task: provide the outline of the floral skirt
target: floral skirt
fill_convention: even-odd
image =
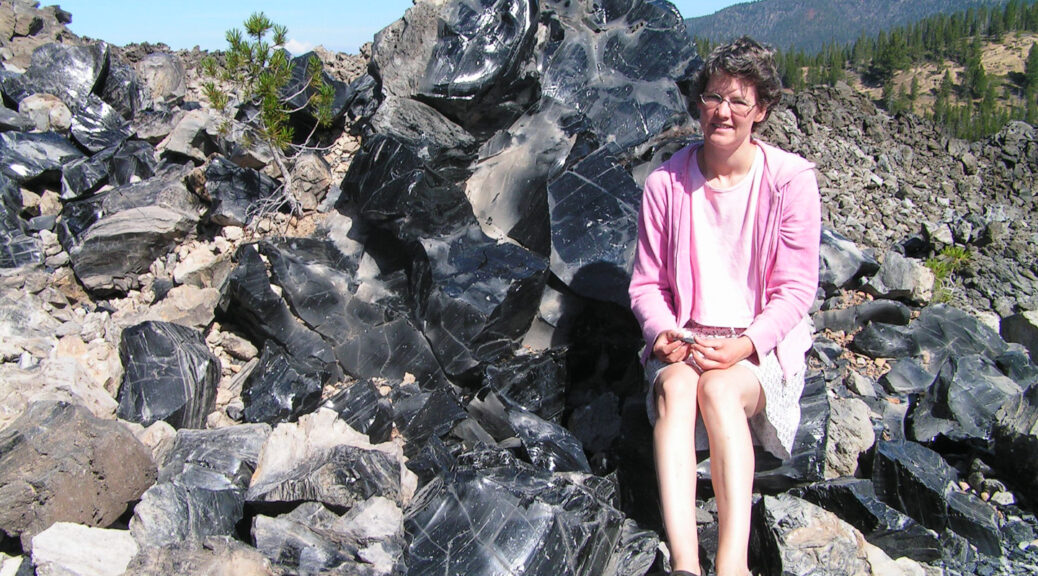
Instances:
[[[744,366],[754,373],[760,383],[766,399],[765,410],[749,419],[750,430],[755,443],[782,460],[789,458],[800,419],[800,399],[804,386],[804,371],[800,371],[787,380],[773,350],[763,357],[758,364],[748,359],[741,361],[739,365]],[[651,355],[645,366],[647,386],[646,406],[649,420],[654,425],[657,418],[655,395],[655,384],[659,374],[668,364]],[[693,327],[697,334],[713,337],[733,337],[740,334],[742,330],[727,328],[719,329],[700,327]],[[701,416],[697,414],[695,438],[697,450],[708,450],[708,437]],[[688,358],[685,362],[700,372],[694,361]],[[723,330],[723,334],[715,330]]]

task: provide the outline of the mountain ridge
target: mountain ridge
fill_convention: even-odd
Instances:
[[[933,14],[962,12],[972,7],[1004,4],[1006,0],[759,0],[734,5],[707,16],[685,19],[690,35],[707,39],[713,42],[723,42],[745,34],[784,50],[791,48],[811,53],[819,51],[828,43],[847,44],[864,34],[873,35],[880,31],[910,24]]]

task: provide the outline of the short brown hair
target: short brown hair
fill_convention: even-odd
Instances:
[[[775,60],[775,51],[769,46],[760,43],[748,36],[744,36],[732,42],[718,46],[707,56],[704,63],[694,74],[691,85],[692,115],[698,119],[698,108],[695,104],[704,91],[711,77],[720,72],[750,83],[755,87],[758,103],[765,107],[766,113],[763,122],[770,116],[771,108],[780,100],[782,86]]]

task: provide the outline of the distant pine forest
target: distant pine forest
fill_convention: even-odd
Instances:
[[[1010,120],[1021,120],[1033,125],[1038,124],[1038,2],[1011,0],[1005,4],[970,8],[963,12],[932,16],[910,25],[879,32],[873,37],[863,35],[850,45],[827,44],[819,53],[808,54],[801,50],[778,50],[778,58],[784,86],[795,91],[814,85],[846,82],[874,95],[879,104],[893,114],[910,111],[932,119],[953,136],[971,140],[982,139],[997,132]],[[713,46],[709,40],[696,36],[696,44],[701,54],[707,54]]]

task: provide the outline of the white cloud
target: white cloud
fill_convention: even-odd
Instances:
[[[314,45],[310,43],[301,42],[295,39],[289,39],[285,45],[285,49],[292,54],[297,56],[305,53],[313,49]]]

